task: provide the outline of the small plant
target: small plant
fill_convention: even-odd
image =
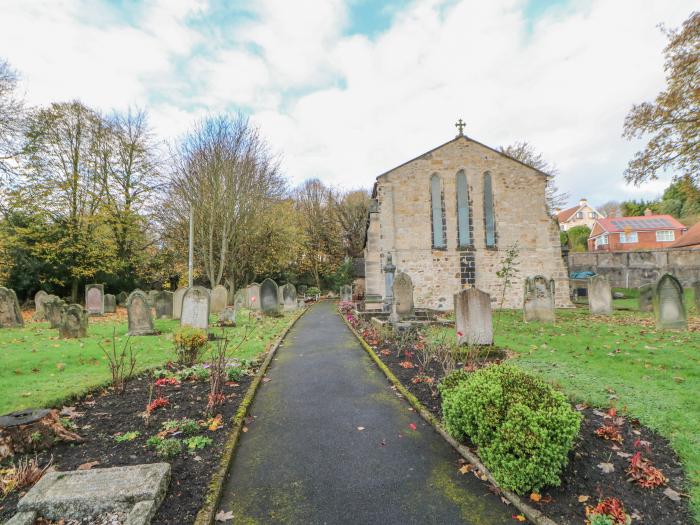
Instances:
[[[321,291],[318,287],[314,286],[313,286],[308,288],[307,287],[306,296],[310,296],[315,297],[321,295]]]
[[[228,367],[227,372],[227,378],[229,382],[237,382],[241,380],[245,375],[245,370],[240,367]]]
[[[151,447],[157,447],[163,440],[163,438],[157,435],[152,436],[147,439],[146,443],[147,445]]]
[[[115,393],[121,394],[125,391],[126,381],[133,376],[137,361],[137,354],[130,343],[130,339],[128,336],[121,349],[117,349],[116,327],[112,331],[111,346],[109,349],[104,348],[101,343],[98,345],[108,360],[108,364],[112,378],[111,382]]]
[[[196,421],[186,418],[178,420],[171,420],[165,421],[162,425],[163,430],[170,433],[179,431],[185,434],[192,434],[197,433],[200,429],[200,425]]]
[[[193,451],[197,450],[202,449],[210,445],[214,441],[210,438],[205,436],[195,436],[185,439],[184,442],[188,449],[188,450]]]
[[[519,262],[520,253],[520,249],[517,241],[507,248],[503,257],[500,262],[501,266],[496,272],[496,276],[501,280],[502,286],[502,290],[499,307],[499,317],[505,302],[505,298],[508,290],[512,285],[513,281],[519,270],[520,260]]]
[[[77,430],[77,426],[70,418],[66,417],[61,417],[60,420],[61,425],[66,429],[70,431],[75,431]]]
[[[40,431],[36,431],[30,434],[30,439],[31,443],[37,443],[41,441],[42,437],[42,435]]]
[[[173,339],[175,347],[176,359],[178,363],[190,367],[197,363],[206,349],[207,343],[207,335],[205,331],[198,329],[189,327],[185,327],[175,332]]]
[[[182,370],[177,373],[177,379],[181,381],[205,381],[209,379],[210,375],[209,370],[202,365],[194,365],[196,366],[189,367]]]
[[[631,525],[631,517],[625,511],[622,502],[616,498],[608,498],[596,504],[596,507],[586,507],[586,511],[587,525]]]
[[[618,427],[614,425],[604,425],[595,430],[595,435],[605,440],[612,441],[619,443],[623,443],[624,439],[620,432]]]
[[[167,438],[165,439],[161,439],[155,446],[156,452],[160,457],[167,458],[172,458],[178,455],[182,452],[183,448],[182,442],[180,440],[172,438]]]
[[[227,367],[229,342],[228,336],[222,329],[222,337],[218,339],[211,349],[208,365],[209,374],[210,392],[208,396],[208,403],[206,409],[206,415],[212,415],[215,407],[221,404],[225,401],[225,396],[223,390],[225,381],[227,376],[226,371]],[[248,330],[246,329],[232,352],[237,351],[248,338],[249,334]]]
[[[643,488],[654,488],[665,484],[667,479],[660,470],[652,465],[650,461],[642,457],[639,450],[630,459],[630,464],[627,473],[632,481]]]
[[[39,467],[37,458],[32,458],[20,459],[16,465],[12,464],[6,468],[0,468],[0,495],[4,498],[13,492],[29,488],[35,484],[51,466],[53,457],[43,468]]]
[[[114,438],[115,442],[120,443],[133,441],[140,435],[140,431],[131,431],[124,433],[115,435]]]
[[[180,382],[177,378],[173,377],[162,377],[164,378],[157,379],[155,383],[155,385],[159,387],[168,386],[179,386]]]
[[[148,405],[146,410],[148,414],[149,414],[158,409],[166,407],[169,405],[169,401],[166,397],[158,396],[152,401]]]

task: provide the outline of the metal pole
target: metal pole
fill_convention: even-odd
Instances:
[[[189,242],[188,265],[188,287],[193,287],[193,247],[194,225],[193,207],[191,205],[190,209],[189,226]]]

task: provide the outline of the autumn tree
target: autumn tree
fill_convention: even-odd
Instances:
[[[16,172],[17,158],[21,148],[21,141],[25,114],[23,104],[16,94],[18,75],[8,62],[0,58],[0,183],[12,173]]]
[[[650,137],[644,150],[636,153],[625,171],[625,180],[638,185],[646,181],[656,179],[661,171],[675,170],[682,176],[692,177],[696,182],[700,179],[700,11],[696,11],[683,23],[680,29],[662,29],[669,39],[664,51],[665,59],[666,87],[656,98],[654,102],[644,102],[633,107],[625,119],[623,136],[629,140]]]
[[[545,191],[545,196],[547,208],[550,215],[556,208],[561,208],[565,205],[570,197],[568,193],[560,192],[556,184],[555,179],[559,173],[557,167],[545,159],[542,154],[535,149],[530,143],[522,141],[505,147],[498,147],[499,151],[512,158],[530,166],[548,175]]]
[[[343,246],[348,257],[361,257],[363,253],[368,217],[370,198],[369,193],[365,190],[355,190],[342,193],[334,198],[334,210],[340,229]]]
[[[610,200],[601,205],[597,207],[597,210],[602,213],[607,217],[619,217],[621,214],[621,206],[620,202],[614,200]]]

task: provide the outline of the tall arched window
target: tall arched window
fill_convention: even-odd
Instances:
[[[486,247],[496,247],[496,241],[495,216],[491,173],[487,171],[484,173],[483,180],[483,203],[484,213],[485,239]]]
[[[469,204],[468,188],[466,176],[463,169],[456,174],[456,189],[457,207],[458,229],[458,247],[467,247],[472,245],[471,230],[470,224],[471,222]]]
[[[432,244],[434,248],[442,249],[446,248],[446,240],[444,218],[444,210],[441,183],[440,178],[437,174],[433,174],[430,180],[432,224]]]

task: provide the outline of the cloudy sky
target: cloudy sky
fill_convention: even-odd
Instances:
[[[454,137],[457,117],[467,122],[466,134],[493,147],[523,140],[532,143],[560,168],[559,186],[575,199],[585,196],[594,202],[656,196],[667,182],[662,180],[637,188],[624,185],[622,174],[627,162],[639,145],[621,139],[623,118],[633,103],[652,99],[664,85],[661,23],[676,28],[697,6],[697,0],[334,0],[159,0],[150,2],[81,0],[1,0],[0,5],[0,54],[21,73],[24,97],[33,106],[77,98],[106,112],[131,106],[146,107],[159,138],[173,140],[206,114],[242,110],[250,115],[282,159],[285,172],[294,184],[314,176],[341,188],[370,187],[376,175]]]

